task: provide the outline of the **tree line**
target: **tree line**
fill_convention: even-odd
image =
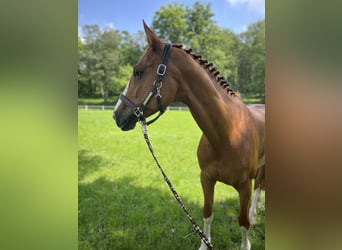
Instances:
[[[265,21],[263,20],[250,24],[245,32],[236,34],[230,30],[219,27],[212,18],[213,16],[210,3],[205,4],[197,2],[191,6],[175,3],[163,6],[154,14],[151,28],[161,39],[174,43],[182,44],[213,63],[221,73],[231,84],[233,89],[240,92],[242,96],[256,97],[264,101],[265,73]],[[120,31],[109,28],[102,29],[97,25],[84,25],[82,29],[83,36],[78,38],[79,63],[78,70],[78,97],[102,97],[105,103],[114,102],[123,90],[132,73],[132,67],[139,59],[146,47],[145,34],[142,30],[133,35],[126,31]]]

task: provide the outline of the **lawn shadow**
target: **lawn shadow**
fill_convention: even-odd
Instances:
[[[79,249],[198,249],[201,239],[195,234],[191,224],[170,192],[166,192],[155,188],[134,186],[134,177],[125,177],[111,182],[102,176],[93,182],[85,184],[79,183],[79,218],[78,222],[79,236]],[[215,204],[215,216],[212,229],[213,244],[216,249],[240,249],[241,235],[237,220],[239,205],[238,199],[228,199],[221,203]],[[202,229],[202,205],[183,199],[187,209]],[[251,232],[250,237],[253,249],[264,249],[264,229],[260,235]],[[82,168],[81,171],[94,171],[100,166],[95,164],[91,169]],[[265,223],[259,223],[250,231],[263,227]],[[97,160],[90,158],[90,162]],[[87,173],[81,173],[82,177]]]
[[[107,161],[102,157],[98,155],[94,155],[91,151],[83,149],[82,149],[78,151],[78,179],[79,181],[83,179],[85,177],[97,171],[102,167],[112,167],[116,164],[113,162],[109,162]]]

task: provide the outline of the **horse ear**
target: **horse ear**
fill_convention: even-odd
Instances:
[[[143,19],[143,23],[146,36],[148,44],[149,47],[156,51],[157,50],[162,48],[163,47],[163,43],[155,34],[146,24],[144,20]]]

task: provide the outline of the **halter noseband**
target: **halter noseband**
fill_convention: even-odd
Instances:
[[[121,93],[119,98],[132,110],[134,114],[138,119],[139,121],[146,122],[146,123],[146,125],[149,125],[158,119],[165,111],[161,104],[161,99],[162,97],[160,93],[160,88],[161,90],[163,77],[165,75],[167,67],[166,65],[172,46],[172,44],[168,43],[166,43],[164,49],[162,59],[162,63],[158,65],[156,73],[157,74],[157,78],[154,82],[152,88],[141,105],[137,106],[130,101],[125,95]],[[148,121],[147,123],[143,113],[144,109],[151,99],[154,94],[156,94],[156,99],[159,111],[159,115],[150,121]]]

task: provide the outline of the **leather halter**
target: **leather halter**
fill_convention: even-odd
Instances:
[[[154,82],[152,88],[144,100],[141,104],[137,106],[132,102],[123,94],[121,93],[119,98],[132,110],[134,114],[138,119],[140,121],[146,121],[146,118],[145,118],[143,113],[146,106],[150,101],[152,97],[152,96],[156,94],[156,99],[159,111],[159,112],[158,116],[151,120],[145,123],[149,125],[158,119],[165,111],[161,104],[161,99],[162,97],[160,93],[160,90],[162,86],[162,81],[164,76],[166,72],[167,66],[166,67],[167,62],[172,46],[172,44],[168,43],[166,43],[164,49],[162,59],[162,63],[158,65],[156,73],[157,74],[157,78]]]

